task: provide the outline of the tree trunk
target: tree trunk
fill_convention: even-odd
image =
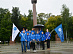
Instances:
[[[9,44],[9,39],[8,41],[8,46]]]
[[[69,42],[68,38],[67,34],[68,36],[67,31],[66,29],[66,36],[67,44]]]
[[[67,39],[67,29],[66,31],[66,41]]]
[[[4,45],[4,40],[3,43]]]

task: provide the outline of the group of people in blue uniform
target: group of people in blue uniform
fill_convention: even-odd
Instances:
[[[48,32],[48,29],[46,29],[46,33],[44,34],[44,32],[42,31],[41,27],[40,30],[36,32],[34,31],[33,27],[31,31],[30,30],[28,31],[28,29],[25,30],[23,27],[23,30],[20,32],[19,37],[21,37],[21,48],[22,48],[22,52],[23,52],[23,48],[24,48],[24,50],[26,52],[26,44],[27,44],[27,51],[30,51],[30,48],[32,48],[34,52],[36,52],[36,49],[35,49],[36,47],[35,47],[35,43],[37,43],[37,48],[40,48],[40,44],[42,46],[42,50],[45,50],[45,44],[44,43],[45,43],[45,40],[47,42],[47,49],[50,49],[50,37],[51,37],[51,34]],[[24,47],[23,47],[24,46]]]

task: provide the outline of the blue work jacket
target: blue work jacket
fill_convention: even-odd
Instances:
[[[41,36],[40,36],[39,32],[37,35],[36,33],[36,41],[40,41]]]
[[[50,33],[48,32],[45,33],[46,39],[50,39],[51,35]],[[50,36],[48,35],[50,34]]]
[[[26,41],[26,34],[25,33],[21,33],[20,32],[19,37],[21,37],[21,41]]]

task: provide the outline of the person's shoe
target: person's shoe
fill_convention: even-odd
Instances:
[[[26,52],[26,51],[25,50],[25,52]]]
[[[32,51],[35,52],[36,52],[36,50]]]
[[[41,49],[44,50],[46,49]]]
[[[29,49],[28,51],[30,51]]]
[[[28,49],[27,51],[29,51]]]
[[[47,48],[47,50],[50,50],[50,48]]]
[[[26,50],[29,51],[31,50]]]
[[[22,52],[23,52],[23,51],[22,50]]]

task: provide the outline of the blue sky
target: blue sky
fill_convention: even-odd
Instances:
[[[73,13],[73,0],[37,0],[36,9],[37,13],[52,13],[52,15],[60,15],[61,13],[62,5],[65,4],[66,4],[66,5],[69,9],[71,14],[72,13]],[[32,10],[32,7],[31,0],[0,0],[0,8],[3,7],[1,8],[6,8],[10,10],[11,13],[12,7],[19,7],[20,13],[22,14],[26,13],[24,14],[28,15],[28,11],[29,9]],[[73,14],[72,14],[72,15],[73,15]]]

